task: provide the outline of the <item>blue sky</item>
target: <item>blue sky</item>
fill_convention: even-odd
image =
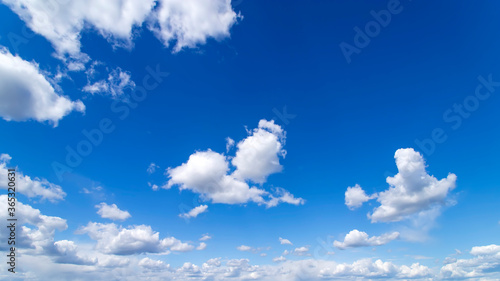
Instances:
[[[19,226],[17,234],[19,262],[14,276],[3,262],[1,277],[28,280],[146,279],[159,280],[317,280],[386,278],[391,280],[420,279],[450,279],[495,280],[500,277],[500,223],[498,170],[500,119],[498,114],[500,83],[497,3],[398,1],[289,1],[285,4],[260,1],[186,0],[88,2],[78,1],[3,1],[0,7],[0,106],[2,205],[7,203],[7,168],[16,167]],[[1,231],[2,242],[8,233]]]

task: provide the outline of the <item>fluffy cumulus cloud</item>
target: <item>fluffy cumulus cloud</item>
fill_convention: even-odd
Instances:
[[[252,265],[248,259],[230,259],[214,258],[200,264],[194,264],[188,261],[177,267],[173,267],[158,258],[158,256],[148,257],[134,255],[127,257],[108,255],[96,252],[92,255],[98,259],[96,265],[88,266],[94,261],[82,258],[86,263],[76,262],[70,265],[60,263],[46,256],[38,255],[24,254],[22,272],[18,273],[21,281],[23,277],[36,276],[41,280],[72,280],[76,273],[82,280],[138,280],[196,280],[252,280],[275,281],[302,280],[320,281],[329,280],[373,280],[377,279],[390,280],[497,280],[500,276],[500,252],[496,251],[496,245],[475,247],[470,252],[473,257],[466,259],[457,259],[441,267],[430,268],[419,263],[407,264],[400,264],[390,261],[384,261],[380,259],[362,259],[356,260],[351,263],[342,263],[330,260],[312,259],[288,260],[283,256],[273,258],[274,264]],[[76,245],[69,241],[62,240],[57,242],[60,251],[72,255],[76,252]],[[0,266],[5,270],[5,265]]]
[[[447,177],[440,180],[433,176],[427,173],[425,162],[422,155],[411,148],[399,149],[395,152],[395,157],[398,173],[393,177],[387,177],[386,181],[390,185],[388,189],[368,197],[358,184],[353,187],[349,187],[346,193],[346,205],[352,209],[359,207],[365,202],[375,197],[381,206],[376,207],[373,212],[368,215],[372,222],[392,222],[404,220],[413,216],[415,219],[420,220],[424,217],[435,218],[439,213],[440,207],[448,203],[447,198],[450,193],[456,186],[456,175],[451,173]]]
[[[208,207],[207,205],[200,205],[190,210],[189,212],[178,215],[182,218],[188,218],[186,219],[192,218],[196,218],[198,215],[207,211]]]
[[[249,133],[248,137],[238,143],[235,157],[231,160],[232,168],[227,156],[210,150],[196,152],[190,156],[187,162],[177,167],[167,169],[168,183],[162,187],[168,189],[177,184],[181,190],[188,190],[202,195],[205,199],[210,200],[214,203],[239,204],[249,202],[253,202],[271,207],[275,206],[282,202],[297,205],[304,204],[304,199],[296,198],[287,191],[281,188],[276,188],[274,195],[259,187],[250,185],[251,182],[263,184],[269,175],[281,171],[282,167],[278,160],[286,154],[283,148],[285,137],[285,133],[280,126],[274,123],[274,121],[260,120],[258,127]]]
[[[54,47],[59,55],[69,55],[77,58],[81,56],[80,51],[81,47],[80,40],[80,33],[86,27],[91,27],[96,29],[102,35],[111,40],[115,39],[130,41],[133,27],[141,25],[142,23],[150,13],[155,3],[154,0],[139,1],[133,0],[109,1],[104,2],[100,1],[68,1],[58,0],[47,3],[46,1],[26,0],[17,1],[9,0],[3,0],[27,25],[30,29],[46,38]]]
[[[113,220],[121,220],[121,221],[125,220],[130,217],[131,217],[130,213],[128,211],[124,211],[119,209],[116,204],[109,205],[104,202],[103,202],[98,205],[94,206],[98,209],[97,213],[103,218],[107,218]]]
[[[177,41],[173,50],[178,51],[185,47],[195,47],[199,44],[204,44],[208,38],[220,39],[229,36],[229,31],[232,26],[241,16],[234,12],[231,5],[231,0],[160,0],[158,9],[153,12],[153,22],[149,28],[154,31],[158,38],[162,40],[167,47],[171,41]]]
[[[66,220],[59,217],[43,215],[39,210],[32,207],[17,200],[16,205],[17,230],[16,241],[16,246],[33,250],[37,253],[45,253],[49,251],[53,248],[54,241],[54,237],[56,230],[61,231],[67,229],[67,225]],[[0,195],[0,205],[3,210],[7,210],[8,195]],[[7,241],[8,233],[5,231],[0,231],[0,238],[3,241]],[[4,222],[8,217],[8,213],[5,211],[0,213],[0,217]],[[0,247],[7,247],[6,243]]]
[[[159,233],[153,231],[151,227],[146,225],[137,225],[126,228],[117,225],[113,223],[107,224],[89,222],[87,226],[81,228],[76,232],[79,234],[88,234],[90,238],[97,241],[96,248],[101,252],[106,254],[127,255],[145,253],[158,253],[167,254],[171,251],[184,252],[193,250],[195,246],[183,242],[173,237],[167,237],[163,239],[159,239]]]
[[[338,241],[334,241],[334,246],[340,249],[353,248],[357,247],[378,246],[384,245],[394,240],[399,238],[400,234],[399,232],[386,233],[380,236],[374,236],[370,237],[367,233],[354,229],[348,233],[345,237],[343,242]]]
[[[36,63],[26,61],[19,57],[13,55],[4,49],[0,49],[0,86],[2,90],[0,93],[0,116],[7,121],[11,120],[16,121],[35,120],[41,122],[49,121],[56,127],[61,119],[73,111],[77,111],[84,112],[85,108],[84,104],[79,100],[73,101],[68,98],[57,93],[55,89],[42,73]]]
[[[81,34],[84,29],[96,30],[102,36],[115,45],[130,46],[135,33],[134,29],[139,28],[147,21],[149,27],[166,46],[175,41],[174,51],[178,51],[185,47],[194,47],[199,44],[205,43],[208,38],[220,39],[229,36],[229,30],[239,17],[232,9],[230,0],[147,0],[85,1],[81,0],[71,1],[57,0],[48,2],[37,0],[1,0],[8,6],[25,22],[28,27],[38,34],[46,38],[54,47],[59,57],[69,61],[69,68],[75,70],[82,70],[89,57],[81,52]]]
[[[388,190],[379,193],[377,200],[381,205],[375,209],[369,216],[373,222],[384,221],[382,222],[399,221],[413,214],[428,210],[435,206],[444,204],[449,192],[455,188],[456,180],[456,175],[451,173],[445,178],[439,180],[435,177],[428,174],[426,170],[425,162],[421,154],[410,148],[406,149],[400,149],[396,151],[395,156],[398,173],[393,177],[388,177],[386,180],[390,187]]]
[[[54,202],[59,200],[63,200],[66,194],[61,187],[55,184],[51,183],[44,179],[40,179],[36,178],[33,179],[29,176],[25,175],[24,176],[22,172],[16,171],[16,192],[22,193],[28,197],[33,198],[39,198],[42,200],[48,200]],[[8,169],[13,167],[7,167],[7,165],[12,158],[7,154],[1,154],[0,159],[0,187],[4,189],[8,189]]]
[[[373,196],[368,196],[362,188],[357,184],[353,187],[348,187],[345,193],[345,204],[349,209],[353,210],[362,206],[363,203],[368,201],[375,197],[372,195]]]
[[[500,246],[495,244],[484,246],[476,246],[471,249],[470,254],[474,257],[467,259],[455,259],[457,258],[448,259],[447,263],[441,268],[439,276],[444,279],[472,279],[474,278],[484,280],[498,280],[497,278],[500,278]],[[496,279],[488,279],[490,278],[494,278]]]

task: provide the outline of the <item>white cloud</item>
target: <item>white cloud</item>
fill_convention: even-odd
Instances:
[[[192,209],[187,213],[180,214],[179,217],[188,219],[191,218],[196,218],[198,215],[207,211],[208,207],[207,205],[201,205]]]
[[[237,144],[237,151],[235,157],[231,160],[236,169],[233,174],[237,178],[242,180],[246,179],[258,183],[264,183],[270,174],[277,173],[282,171],[282,167],[279,162],[279,156],[284,157],[286,152],[283,148],[285,137],[285,133],[279,125],[274,124],[274,120],[269,121],[265,120],[260,120],[257,128],[253,130],[249,136]]]
[[[32,207],[17,200],[16,205],[16,224],[17,228],[16,243],[16,248],[25,248],[34,250],[38,254],[50,252],[54,246],[54,236],[56,230],[61,231],[67,229],[67,221],[59,217],[43,215],[39,210]],[[9,218],[7,211],[8,195],[0,195],[0,205],[5,212],[0,212],[0,219],[5,222]],[[8,233],[5,231],[0,231],[0,239],[3,241],[7,241]],[[0,247],[8,245],[6,243]]]
[[[235,145],[235,141],[232,138],[228,137],[226,139],[226,152],[228,153],[231,148]]]
[[[500,277],[500,255],[500,245],[491,244],[486,246],[477,246],[472,248],[470,252],[474,257],[467,259],[448,259],[446,264],[441,268],[439,277],[443,279],[453,279],[482,278],[481,280],[494,280],[486,278],[490,276],[494,278],[496,277]]]
[[[159,188],[159,186],[155,184],[153,184],[149,182],[148,181],[148,186],[151,187],[151,188],[153,191],[157,191]]]
[[[135,83],[131,80],[131,76],[129,72],[123,71],[119,67],[109,72],[107,80],[101,80],[90,83],[90,79],[85,87],[84,85],[83,91],[93,94],[108,94],[114,98],[123,97],[125,89],[135,89]],[[149,173],[149,167],[148,170]]]
[[[446,178],[439,180],[427,173],[424,159],[421,154],[410,148],[398,149],[395,154],[395,158],[398,172],[394,177],[387,177],[386,181],[390,185],[388,189],[382,192],[368,196],[362,188],[357,184],[353,187],[348,187],[345,193],[345,204],[352,210],[357,208],[367,201],[376,198],[380,205],[373,210],[368,216],[372,222],[393,222],[410,219],[415,227],[403,229],[402,235],[405,239],[413,241],[421,241],[426,239],[426,232],[433,226],[435,218],[440,215],[442,206],[453,202],[447,198],[451,190],[455,189],[456,175],[451,173]]]
[[[148,174],[153,174],[155,172],[157,168],[161,168],[157,165],[158,164],[152,163],[148,166],[147,170]]]
[[[229,36],[229,31],[231,27],[237,20],[240,16],[235,13],[232,9],[230,0],[159,0],[159,8],[153,12],[154,22],[149,28],[154,31],[158,38],[163,41],[164,45],[168,46],[171,41],[177,41],[173,51],[179,51],[184,47],[188,47],[192,48],[199,44],[204,44],[208,38],[220,39]]]
[[[285,154],[282,148],[285,132],[272,121],[260,120],[259,125],[247,138],[238,143],[238,148],[232,162],[236,169],[231,174],[228,159],[225,155],[209,150],[196,152],[190,156],[187,162],[177,167],[167,169],[168,181],[164,188],[168,189],[175,185],[179,186],[180,190],[186,189],[202,195],[204,199],[210,200],[214,203],[239,204],[249,202],[253,202],[271,207],[275,206],[281,202],[297,205],[304,204],[303,198],[297,198],[282,188],[276,188],[275,196],[264,190],[254,186],[250,187],[246,180],[257,182],[265,180],[269,174],[282,170],[277,156]],[[263,197],[270,197],[267,201]]]
[[[244,245],[241,245],[237,247],[237,250],[242,251],[251,251],[252,249],[252,247]]]
[[[291,241],[290,240],[279,237],[280,244],[283,245],[293,245]]]
[[[40,122],[49,121],[56,127],[59,121],[65,116],[74,111],[85,112],[85,105],[80,100],[72,101],[66,97],[58,94],[42,73],[36,63],[26,61],[18,56],[14,56],[5,49],[0,49],[0,85],[2,85],[2,91],[0,91],[0,115],[5,120],[23,121],[32,119]]]
[[[304,247],[299,247],[294,249],[292,253],[293,254],[299,256],[307,256],[311,254],[308,254],[309,250],[309,247],[302,246]]]
[[[81,265],[93,265],[97,263],[97,258],[93,257],[92,258],[88,257],[81,256],[78,252],[78,248],[73,241],[61,240],[54,243],[55,252],[57,253],[55,257],[55,262],[60,263],[72,264]]]
[[[499,245],[491,244],[492,245],[482,246],[477,246],[472,248],[470,252],[470,254],[475,255],[493,255],[499,253],[500,253],[500,247]]]
[[[194,246],[183,242],[173,237],[169,237],[159,240],[159,232],[154,232],[149,225],[136,225],[128,228],[118,227],[115,223],[106,224],[89,222],[87,226],[81,228],[76,232],[79,234],[88,234],[90,238],[97,241],[96,249],[105,254],[126,255],[145,253],[161,253],[166,254],[170,251],[176,251],[183,252],[193,250]]]
[[[280,203],[287,203],[292,205],[296,205],[296,206],[305,204],[305,200],[301,198],[295,198],[294,195],[282,188],[277,187],[279,188],[275,188],[275,195],[269,195],[270,199],[270,200],[265,203],[267,208],[274,207],[278,205]],[[277,195],[278,197],[274,196]]]
[[[149,270],[153,270],[157,271],[169,269],[170,267],[170,265],[169,264],[165,264],[163,261],[150,259],[151,258],[146,257],[146,258],[141,259],[138,264],[140,266],[144,268]]]
[[[373,280],[377,279],[390,280],[457,280],[461,279],[476,280],[497,280],[500,276],[500,256],[494,254],[483,256],[475,256],[469,259],[459,259],[452,263],[439,267],[430,268],[419,263],[403,264],[377,259],[362,259],[356,260],[351,263],[342,263],[330,260],[311,259],[295,260],[287,260],[283,257],[274,258],[274,262],[279,262],[279,264],[252,265],[247,259],[222,260],[221,258],[213,258],[199,265],[188,262],[179,267],[173,268],[164,262],[157,260],[140,256],[123,257],[107,255],[97,253],[98,263],[95,268],[84,265],[68,265],[55,263],[45,256],[23,254],[23,269],[26,275],[18,275],[22,279],[27,276],[36,276],[41,280],[54,280],[58,279],[71,280],[76,275],[83,280],[123,280],[128,281],[137,280],[138,276],[143,280],[233,280],[237,281],[250,280],[275,281],[302,280],[318,281],[331,280]],[[137,273],[137,268],[143,269]]]
[[[371,196],[367,196],[364,190],[357,184],[353,187],[348,187],[345,193],[345,205],[349,207],[349,209],[353,210],[362,206],[363,203],[367,201],[376,197],[376,194]]]
[[[283,262],[287,260],[284,256],[281,256],[273,258],[273,262]]]
[[[343,242],[335,241],[333,245],[338,248],[341,249],[360,247],[375,246],[385,245],[391,241],[398,239],[400,235],[399,232],[387,233],[380,236],[375,236],[369,237],[367,233],[359,231],[356,228],[348,233],[345,237]]]
[[[427,173],[422,155],[411,148],[406,149],[398,149],[395,154],[396,164],[399,172],[393,177],[387,177],[386,181],[390,185],[389,189],[377,194],[377,200],[381,205],[375,208],[373,213],[367,215],[373,222],[391,222],[400,221],[408,218],[413,215],[422,213],[444,205],[449,192],[455,188],[456,174],[449,174],[446,178],[439,180]]]
[[[63,200],[66,194],[61,187],[55,184],[51,183],[44,179],[37,179],[39,178],[32,179],[28,176],[21,173],[23,172],[16,171],[16,191],[25,195],[30,198],[39,197],[43,200],[48,200],[54,202],[59,200]],[[2,183],[1,188],[6,189],[9,187],[7,185],[8,181],[8,169],[6,165],[8,164],[11,158],[8,154],[2,154],[2,157],[0,159],[0,183]]]
[[[3,0],[26,24],[31,30],[47,39],[53,46],[57,52],[57,56],[67,62],[68,70],[82,70],[89,59],[87,55],[81,52],[81,33],[85,30],[95,30],[115,46],[131,47],[134,35],[134,29],[140,28],[147,21],[149,27],[167,47],[171,41],[176,41],[174,51],[179,51],[185,47],[195,47],[200,44],[204,44],[208,38],[222,39],[229,36],[229,30],[239,17],[232,9],[230,0],[147,0],[143,1],[135,0],[107,1],[92,0],[88,1],[79,0],[69,1],[58,0],[49,2],[38,0]]]
[[[112,220],[122,220],[120,221],[126,220],[126,219],[131,217],[130,213],[128,211],[124,211],[119,209],[116,204],[109,205],[103,202],[98,205],[94,206],[98,209],[97,213],[103,218],[108,218]]]
[[[140,26],[150,13],[154,4],[154,0],[138,1],[133,0],[113,1],[108,1],[104,2],[95,0],[87,1],[78,0],[76,1],[51,1],[50,4],[44,1],[28,0],[3,0],[27,25],[31,29],[35,32],[41,35],[50,41],[60,56],[70,55],[70,57],[80,59],[84,57],[80,52],[81,47],[80,38],[80,33],[85,27],[94,28],[104,37],[110,40],[121,40],[125,42],[130,42],[132,35],[132,30],[134,26]]]
[[[212,239],[212,237],[210,235],[206,234],[204,235],[198,240],[202,241],[206,241]]]
[[[202,241],[196,249],[197,250],[205,250],[207,246],[207,244],[203,242]]]

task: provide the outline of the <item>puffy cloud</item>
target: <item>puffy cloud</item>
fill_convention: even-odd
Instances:
[[[2,1],[9,6],[27,25],[30,29],[46,38],[54,47],[60,56],[68,55],[72,57],[81,58],[80,47],[80,33],[86,27],[94,28],[102,35],[111,40],[115,40],[130,41],[132,36],[132,30],[134,26],[140,26],[149,14],[155,3],[155,0],[137,1],[133,0],[111,1],[102,2],[97,0],[87,1],[52,1],[48,3],[44,1],[30,0],[23,0],[19,1],[9,0]]]
[[[138,264],[140,266],[146,269],[151,270],[157,271],[169,269],[170,267],[170,265],[169,264],[165,264],[163,261],[150,259],[151,258],[146,257],[146,258],[141,259]]]
[[[119,209],[116,204],[109,205],[103,202],[98,205],[94,206],[98,209],[97,213],[103,218],[108,218],[112,220],[122,220],[120,221],[126,220],[126,219],[131,217],[130,213],[128,211],[124,211]]]
[[[281,256],[273,258],[273,262],[283,262],[287,260],[284,256]]]
[[[137,0],[103,1],[94,0],[88,1],[79,0],[71,1],[53,1],[49,2],[38,0],[3,0],[26,24],[30,29],[44,37],[54,46],[59,57],[67,61],[69,70],[81,70],[89,59],[86,54],[81,53],[81,44],[80,40],[82,31],[86,29],[95,30],[114,45],[130,47],[134,36],[133,29],[141,27],[143,23],[147,21],[149,27],[167,47],[171,41],[176,41],[174,51],[179,51],[185,47],[195,47],[199,44],[204,44],[208,38],[220,39],[229,36],[229,30],[239,17],[232,9],[230,0],[158,0]]]
[[[376,194],[371,196],[367,196],[364,190],[357,184],[353,187],[348,187],[345,193],[345,204],[349,209],[353,210],[362,206],[363,203],[367,201],[376,197]]]
[[[279,237],[280,244],[283,245],[293,245],[291,241],[290,240]]]
[[[500,247],[499,245],[491,244],[492,245],[482,246],[477,246],[472,248],[470,252],[470,254],[475,255],[492,255],[500,253]]]
[[[252,247],[244,245],[241,245],[237,247],[237,250],[242,251],[251,251],[252,249]]]
[[[260,120],[257,128],[253,130],[249,136],[237,144],[237,151],[235,156],[232,160],[232,164],[237,168],[233,174],[237,179],[247,179],[257,183],[264,183],[270,174],[277,173],[282,171],[282,167],[279,162],[279,156],[285,157],[286,152],[283,148],[285,137],[285,133],[279,125],[274,124],[274,120],[269,121],[265,120]]]
[[[299,247],[294,249],[292,253],[293,254],[299,256],[307,256],[311,254],[308,254],[309,250],[309,247],[302,246],[304,247]]]
[[[56,252],[55,262],[59,263],[63,263],[81,265],[92,265],[97,263],[97,259],[95,257],[91,258],[87,257],[83,257],[78,254],[78,248],[73,241],[61,240],[54,243],[54,247]]]
[[[168,189],[177,184],[181,190],[190,190],[201,195],[214,203],[239,204],[249,202],[264,204],[268,207],[273,207],[282,202],[297,205],[304,204],[303,198],[297,198],[282,188],[276,188],[276,194],[272,195],[268,192],[255,186],[251,187],[246,181],[260,182],[265,180],[269,174],[281,171],[281,166],[278,159],[278,155],[284,155],[283,142],[286,133],[272,121],[260,120],[258,128],[252,131],[248,137],[238,143],[236,154],[231,163],[237,168],[230,174],[229,160],[225,155],[209,150],[196,152],[190,156],[187,162],[177,167],[167,169],[168,183],[162,187]],[[263,197],[269,197],[268,201]]]
[[[180,214],[179,217],[188,219],[191,218],[196,218],[198,215],[207,211],[208,207],[207,205],[201,205],[194,208],[187,213]]]
[[[371,199],[376,198],[381,205],[375,208],[373,213],[367,215],[373,222],[391,222],[400,221],[405,219],[412,218],[416,227],[423,229],[429,229],[432,225],[434,220],[440,213],[440,208],[447,203],[446,199],[451,190],[455,189],[456,175],[450,173],[446,178],[439,180],[427,173],[424,160],[421,154],[410,148],[396,150],[395,156],[398,173],[393,177],[387,177],[386,181],[390,186],[387,190],[370,196],[366,195],[365,191],[357,184],[353,187],[348,187],[345,193],[345,204],[352,210],[358,208],[365,202]],[[414,237],[419,237],[426,234],[418,233],[415,236],[414,230],[407,230],[404,235],[410,240],[420,240]]]
[[[154,22],[149,27],[164,44],[167,47],[171,41],[176,40],[174,51],[180,51],[183,47],[188,47],[192,48],[199,44],[204,44],[208,38],[220,39],[229,36],[229,31],[231,27],[237,20],[240,16],[235,13],[232,9],[230,0],[159,0],[159,8],[155,10],[153,14]]]
[[[39,197],[43,200],[48,200],[54,202],[59,200],[63,200],[66,194],[61,187],[55,184],[51,183],[44,179],[32,178],[28,176],[16,171],[16,191],[25,195],[30,198]],[[8,154],[2,154],[2,157],[0,157],[0,180],[1,188],[6,189],[8,188],[8,169],[6,165],[8,164],[11,158]]]
[[[197,250],[205,250],[207,246],[207,244],[203,242],[202,241],[196,249]]]
[[[436,210],[439,211],[439,207],[443,206],[446,202],[447,197],[451,190],[455,189],[456,178],[456,174],[449,174],[446,178],[439,180],[427,173],[424,160],[421,154],[410,148],[398,149],[395,154],[395,158],[398,172],[394,177],[387,177],[386,181],[391,186],[386,190],[376,194],[377,200],[380,204],[372,213],[368,215],[372,222],[392,222],[404,220],[414,215],[419,215],[431,217],[436,217]],[[359,189],[355,189],[355,193],[359,193]]]
[[[356,228],[348,233],[345,237],[343,242],[334,241],[334,246],[340,249],[359,247],[376,246],[384,245],[388,243],[393,240],[398,239],[400,235],[399,232],[387,233],[380,236],[375,236],[369,237],[367,233],[359,231]]]
[[[482,256],[475,256],[470,259],[460,259],[455,262],[439,268],[432,268],[416,263],[399,265],[393,262],[376,259],[360,259],[350,263],[341,263],[329,260],[312,259],[296,260],[287,260],[283,256],[273,259],[280,264],[253,265],[246,259],[223,260],[219,258],[213,258],[200,265],[187,262],[178,268],[173,268],[158,260],[132,257],[126,259],[122,257],[98,254],[98,262],[97,267],[91,267],[80,265],[69,265],[55,263],[45,256],[24,254],[23,256],[24,264],[23,268],[28,276],[35,276],[42,280],[54,280],[62,278],[69,280],[77,274],[83,280],[137,280],[138,277],[145,280],[252,280],[273,281],[306,280],[316,281],[325,280],[373,280],[377,279],[392,280],[457,280],[461,279],[480,280],[497,280],[500,276],[499,257],[494,255]],[[137,272],[137,267],[141,268],[142,272]]]
[[[40,71],[39,66],[35,63],[26,61],[16,55],[16,57],[4,49],[0,49],[0,83],[2,90],[0,93],[0,116],[6,120],[23,121],[32,119],[40,122],[49,121],[56,127],[60,120],[71,112],[76,111],[84,112],[85,106],[80,100],[72,101],[67,97],[57,94],[54,88]]]
[[[142,225],[138,225],[126,228],[120,227],[113,223],[107,224],[89,222],[87,226],[81,228],[76,232],[79,234],[88,234],[90,238],[97,241],[96,249],[105,254],[126,255],[145,253],[169,253],[169,250],[183,252],[193,250],[194,246],[183,242],[173,237],[169,237],[159,240],[159,232],[154,232],[150,226]]]
[[[22,248],[31,249],[38,253],[47,253],[52,251],[54,246],[54,236],[56,230],[62,231],[68,228],[65,220],[59,217],[43,215],[39,210],[32,207],[17,200],[16,205],[16,224],[17,228],[16,243],[16,248]],[[8,209],[8,195],[0,195],[0,205],[4,211]],[[7,211],[0,212],[0,219],[5,222],[9,218]],[[0,239],[3,241],[7,241],[8,233],[5,231],[0,231]],[[6,243],[0,247],[7,247],[7,243]]]
[[[444,279],[454,279],[485,278],[483,280],[493,280],[486,278],[491,277],[496,278],[500,277],[500,245],[491,244],[486,246],[477,246],[472,248],[470,252],[474,257],[467,259],[448,259],[445,265],[440,269],[440,277]]]

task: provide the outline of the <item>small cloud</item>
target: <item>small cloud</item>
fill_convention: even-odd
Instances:
[[[159,166],[154,163],[152,163],[148,166],[147,171],[148,174],[152,174],[157,170],[155,169],[160,168]]]
[[[286,258],[284,256],[281,256],[273,258],[273,262],[282,262],[286,261]]]
[[[237,249],[237,250],[242,251],[251,251],[252,249],[252,247],[244,245],[240,245],[242,246],[238,246]]]
[[[281,245],[293,245],[291,241],[287,239],[285,239],[281,237],[279,237],[279,242],[280,240]]]
[[[205,234],[198,240],[202,241],[206,241],[212,239],[212,237],[210,235],[206,234]]]
[[[202,241],[196,249],[197,250],[202,250],[206,249],[207,245],[207,244],[203,242]]]
[[[387,233],[380,236],[375,236],[369,237],[367,233],[354,229],[348,233],[345,237],[343,242],[334,241],[333,245],[338,248],[341,249],[361,247],[375,246],[379,246],[387,244],[391,241],[399,238],[400,234],[399,232]]]
[[[208,207],[207,205],[202,205],[198,206],[189,211],[188,213],[180,214],[179,217],[188,219],[190,218],[194,218],[198,216],[198,215],[207,211]]]
[[[130,213],[128,211],[124,211],[119,209],[116,204],[108,205],[103,202],[98,205],[94,206],[99,209],[97,212],[102,218],[108,218],[112,220],[125,220],[130,217],[131,217]]]
[[[228,137],[226,139],[226,152],[229,152],[231,148],[235,145],[235,141],[232,138]]]
[[[152,188],[153,191],[157,191],[159,189],[158,185],[154,184],[152,184],[149,182],[148,181],[148,186]]]

